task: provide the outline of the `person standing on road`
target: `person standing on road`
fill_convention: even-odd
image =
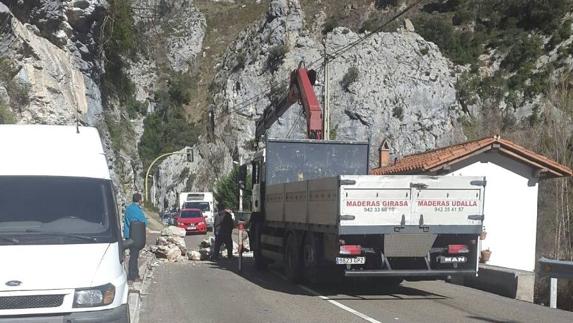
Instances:
[[[214,251],[212,259],[217,260],[218,259],[221,246],[224,243],[226,247],[229,260],[233,257],[233,248],[232,233],[234,226],[234,221],[232,212],[230,209],[226,209],[220,208],[223,209],[222,215],[219,216],[219,221],[215,225],[215,244]]]
[[[124,228],[123,232],[125,240],[130,238],[130,225],[132,221],[143,222],[147,227],[147,219],[142,209],[142,205],[143,201],[140,193],[134,193],[132,199],[133,203],[128,206],[125,211],[124,222]],[[139,281],[140,279],[139,275],[138,260],[140,250],[136,248],[130,248],[129,256],[128,271],[128,275],[127,277],[128,281]]]

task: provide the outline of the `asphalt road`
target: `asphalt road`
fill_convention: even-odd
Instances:
[[[383,290],[368,281],[351,281],[334,286],[293,285],[283,279],[277,269],[261,272],[255,270],[249,258],[242,273],[238,273],[236,261],[224,259],[218,262],[195,262],[183,264],[166,264],[156,269],[154,277],[143,296],[143,304],[140,321],[145,323],[168,322],[384,322],[573,322],[573,313],[548,308],[510,299],[473,289],[439,281],[425,282],[405,282],[400,287],[390,290]],[[196,246],[204,236],[191,236],[186,239],[189,247]]]

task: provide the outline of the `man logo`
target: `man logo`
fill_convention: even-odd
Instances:
[[[7,281],[5,285],[11,287],[16,287],[21,285],[22,283],[21,281],[13,280],[11,281]]]

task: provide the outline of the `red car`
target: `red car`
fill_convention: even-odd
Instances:
[[[183,228],[189,233],[198,233],[207,234],[207,224],[202,212],[200,209],[182,209],[179,213],[175,220],[178,227]]]

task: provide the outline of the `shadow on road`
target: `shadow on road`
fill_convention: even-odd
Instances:
[[[517,323],[520,321],[508,320],[497,320],[484,317],[480,316],[471,315],[466,317],[469,319],[486,322],[491,323]]]
[[[329,283],[317,284],[304,284],[322,295],[334,300],[424,300],[447,299],[448,297],[423,290],[401,285],[392,287],[385,286],[383,280],[374,278],[344,279]],[[266,289],[291,294],[300,295],[315,296],[315,295],[286,280],[280,273],[280,268],[271,267],[267,270],[261,271],[255,269],[253,258],[243,258],[243,271],[239,273],[237,257],[231,260],[224,258],[216,262],[209,263],[210,268],[232,272],[241,278]]]
[[[337,285],[310,285],[316,290],[334,300],[384,300],[388,301],[397,300],[405,301],[426,300],[432,300],[447,299],[447,296],[442,295],[424,290],[402,285],[396,286],[386,286],[383,280],[375,278],[364,278],[359,280],[348,279]]]
[[[238,266],[238,260],[236,257],[233,259],[221,258],[215,262],[209,262],[209,268],[216,270],[223,270],[236,274],[238,279],[245,279],[254,284],[265,289],[276,291],[289,294],[311,296],[311,294],[301,289],[297,286],[288,282],[288,281],[282,279],[273,272],[269,270],[261,271],[255,269],[253,258],[243,258],[243,271],[239,273]]]

